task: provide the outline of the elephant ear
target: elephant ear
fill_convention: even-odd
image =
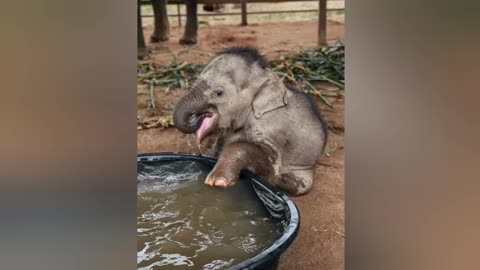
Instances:
[[[283,83],[278,77],[278,76],[271,71],[268,71],[268,79],[262,83],[259,87],[258,91],[253,101],[253,108],[255,117],[258,119],[260,118],[266,113],[287,105],[286,88]]]

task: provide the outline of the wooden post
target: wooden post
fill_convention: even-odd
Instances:
[[[241,21],[242,19],[241,25],[246,26],[248,24],[247,21],[247,0],[241,0]]]
[[[183,26],[181,24],[181,16],[180,9],[180,5],[181,4],[177,3],[177,9],[178,21],[178,25],[179,27]]]
[[[327,28],[326,30],[327,21],[326,17],[327,9],[327,1],[325,0],[319,0],[319,13],[318,32],[318,44],[319,46],[323,46],[327,45],[326,34]]]

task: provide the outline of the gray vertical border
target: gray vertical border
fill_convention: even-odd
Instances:
[[[437,269],[480,269],[478,255],[480,234],[478,228],[480,224],[478,191],[480,187],[478,169],[480,148],[478,142],[480,132],[478,116],[480,115],[478,83],[480,56],[478,50],[480,43],[478,5],[475,1],[348,1],[346,11],[346,241],[346,269]]]

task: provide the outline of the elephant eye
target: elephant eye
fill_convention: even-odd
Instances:
[[[222,90],[215,90],[214,94],[215,94],[216,97],[222,97],[224,93]]]

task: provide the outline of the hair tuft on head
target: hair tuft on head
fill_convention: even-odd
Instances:
[[[242,58],[250,65],[252,65],[256,63],[263,69],[269,68],[268,67],[268,63],[265,59],[259,52],[256,48],[250,47],[231,47],[221,52],[219,55],[223,55],[227,54],[234,55],[238,56]]]

